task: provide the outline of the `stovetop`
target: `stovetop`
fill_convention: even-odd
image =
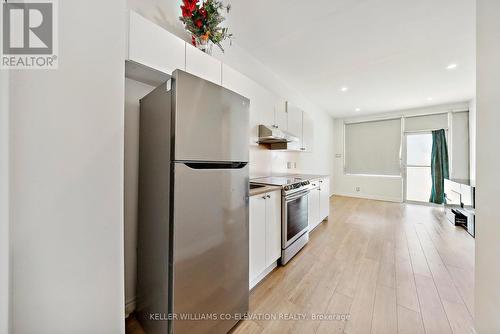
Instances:
[[[310,184],[309,180],[303,178],[292,176],[273,176],[269,177],[266,177],[251,179],[250,182],[256,184],[261,184],[278,186],[282,186],[282,195],[286,196],[300,192],[306,189]]]
[[[265,177],[252,179],[250,181],[253,183],[265,184],[269,185],[282,186],[299,183],[303,181],[304,181],[304,179],[296,177],[278,176],[273,176],[269,177]]]

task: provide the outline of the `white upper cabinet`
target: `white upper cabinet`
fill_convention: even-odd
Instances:
[[[257,146],[258,137],[258,128],[255,124],[256,120],[255,121],[256,106],[259,107],[258,98],[257,100],[258,93],[256,88],[256,84],[250,79],[226,64],[222,63],[222,86],[235,92],[249,99],[250,99],[250,138],[249,145]]]
[[[302,147],[303,117],[303,112],[301,109],[287,101],[286,106],[288,120],[287,131],[299,139],[298,141],[289,143],[288,148],[291,150],[298,150]]]
[[[286,102],[282,101],[280,101],[274,105],[274,121],[272,125],[282,130],[287,130],[288,128],[288,117],[287,113]]]
[[[287,112],[288,122],[287,131],[299,138],[302,136],[302,115],[303,111],[299,108],[289,102],[286,103],[287,108]]]
[[[288,144],[288,149],[293,150],[308,151],[312,151],[313,141],[313,122],[309,114],[296,106],[292,103],[288,102],[286,103],[287,117],[287,131],[295,136],[300,140],[297,142],[293,142]]]
[[[165,73],[171,74],[176,69],[185,69],[185,42],[181,39],[164,29],[136,13],[131,10],[129,20],[129,42],[127,59],[150,67]]]
[[[274,125],[274,114],[275,106],[280,105],[280,98],[253,81],[252,80],[251,89],[249,93],[250,103],[250,113],[251,141],[256,145],[258,138],[258,125],[262,124],[267,125]]]
[[[303,120],[302,127],[303,127],[302,131],[301,144],[302,144],[300,150],[302,151],[311,152],[313,151],[314,133],[313,126],[313,121],[310,116],[307,112],[303,112]]]
[[[222,64],[222,86],[248,98],[252,89],[252,84],[251,80],[244,75],[234,69],[226,64]]]
[[[185,59],[186,63],[186,71],[199,77],[217,84],[222,85],[222,63],[215,58],[199,50],[192,45],[186,43],[186,55]]]
[[[258,137],[258,124],[273,125],[274,123],[274,113],[275,105],[279,104],[280,98],[265,89],[254,81],[225,64],[222,64],[222,86],[242,95],[250,100],[250,145],[257,145]]]
[[[195,47],[186,43],[180,38],[172,34],[166,30],[131,10],[129,21],[129,42],[127,59],[163,72],[170,74],[176,69],[181,69],[204,79],[222,85],[222,63],[215,58],[199,50]]]

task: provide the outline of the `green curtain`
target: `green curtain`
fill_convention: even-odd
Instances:
[[[444,179],[449,177],[449,169],[448,152],[445,132],[444,128],[439,130],[432,131],[433,142],[432,146],[431,163],[432,187],[430,201],[431,203],[442,204],[445,202],[444,189]]]

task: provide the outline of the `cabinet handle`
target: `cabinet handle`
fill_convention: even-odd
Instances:
[[[268,198],[271,198],[271,196],[269,195],[265,196]]]
[[[324,181],[320,180],[319,182],[322,183]]]
[[[263,197],[262,195],[262,199],[266,199],[266,198],[265,194]]]

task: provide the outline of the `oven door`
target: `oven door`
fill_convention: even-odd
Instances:
[[[309,190],[307,190],[283,197],[282,218],[283,216],[282,237],[282,248],[285,249],[308,230],[308,196]]]

